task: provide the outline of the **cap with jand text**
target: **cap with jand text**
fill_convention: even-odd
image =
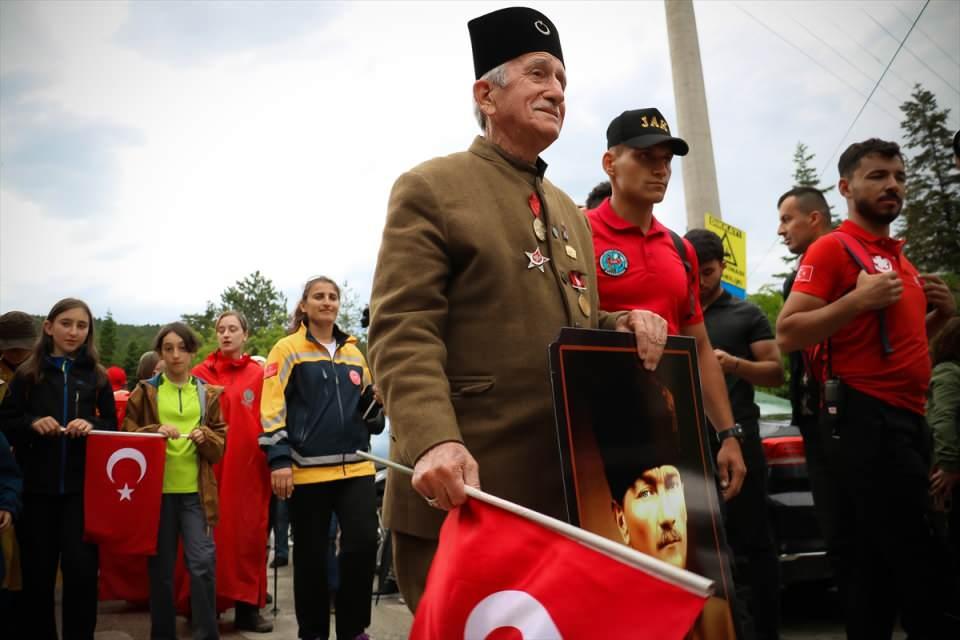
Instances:
[[[608,149],[621,144],[641,150],[660,143],[669,143],[674,155],[685,156],[689,151],[688,144],[682,139],[671,136],[670,129],[668,124],[657,108],[645,108],[625,111],[614,119],[607,128],[607,137]]]
[[[523,7],[510,7],[484,15],[469,21],[468,26],[471,40],[476,79],[480,78],[486,73],[504,63],[527,53],[543,51],[551,54],[563,62],[563,55],[557,29],[550,19],[538,11]]]

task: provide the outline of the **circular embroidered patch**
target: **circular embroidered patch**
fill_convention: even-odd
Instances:
[[[255,394],[252,389],[247,388],[249,389],[245,389],[242,395],[242,403],[248,407],[252,407],[253,403],[255,399]]]
[[[610,249],[603,252],[600,257],[599,262],[602,271],[608,275],[616,277],[624,274],[628,267],[628,262],[626,257],[620,250],[614,249]]]
[[[355,370],[350,370],[349,375],[351,382],[355,385],[359,386],[362,381],[361,375]]]

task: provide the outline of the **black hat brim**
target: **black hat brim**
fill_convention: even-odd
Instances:
[[[682,139],[666,135],[649,134],[635,137],[622,142],[623,145],[638,149],[644,149],[662,143],[669,143],[671,148],[675,155],[680,156],[684,156],[688,154],[689,150],[688,144]]]

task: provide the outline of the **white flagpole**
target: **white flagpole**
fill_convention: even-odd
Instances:
[[[92,430],[88,433],[90,434],[116,436],[143,436],[165,438],[166,436],[160,433],[148,432],[131,432],[119,431],[97,430]]]
[[[710,597],[714,592],[715,586],[713,581],[692,572],[680,568],[588,531],[469,486],[464,487],[467,495],[515,514],[579,542],[597,551],[603,553],[701,597]],[[356,454],[364,458],[384,465],[409,475],[414,472],[411,468],[366,452],[357,450]]]

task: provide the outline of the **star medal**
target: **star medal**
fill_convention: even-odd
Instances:
[[[541,272],[545,272],[544,265],[551,260],[550,258],[543,255],[538,246],[533,252],[524,251],[529,260],[527,268],[530,269],[538,268]]]
[[[541,203],[536,191],[529,196],[528,202],[533,218],[533,230],[536,238],[541,242],[545,241],[547,236],[547,231],[546,226],[540,216],[541,214]]]

